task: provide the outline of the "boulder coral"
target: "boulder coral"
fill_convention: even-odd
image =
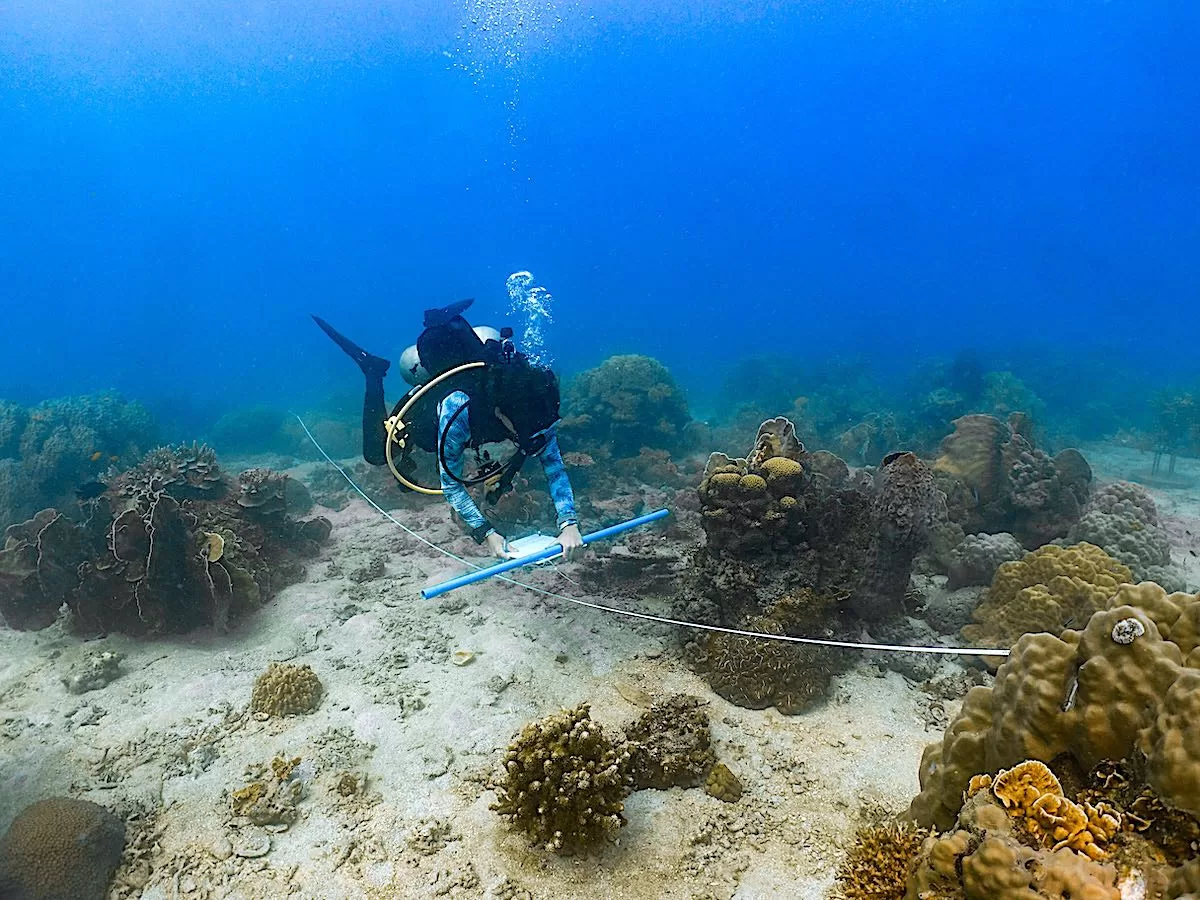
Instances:
[[[114,873],[120,864],[125,843],[125,824],[104,807],[89,801],[57,797],[35,802],[18,814],[0,843],[0,897],[24,900],[104,900]]]
[[[318,677],[309,666],[272,662],[256,680],[251,697],[250,708],[252,712],[278,717],[309,713],[317,708],[323,694],[323,687]]]
[[[1003,563],[998,569],[990,589],[974,612],[975,622],[963,628],[964,639],[977,646],[1008,647],[1023,634],[1042,631],[1056,633],[1072,624],[1082,624],[1115,594],[1120,586],[1134,580],[1131,571],[1092,544],[1081,543],[1068,547],[1048,545],[1027,554],[1020,560]]]
[[[941,742],[927,747],[920,766],[921,792],[909,808],[909,816],[922,825],[948,829],[955,821],[973,777],[1033,759],[1048,764],[1065,784],[1067,774],[1077,783],[1100,766],[1123,761],[1156,803],[1193,821],[1200,815],[1200,745],[1194,725],[1200,704],[1200,595],[1168,593],[1154,583],[1122,584],[1101,609],[1093,613],[1080,630],[1025,635],[1016,643],[1008,660],[998,669],[994,686],[972,688]],[[1117,809],[1123,820],[1137,809]]]
[[[1155,504],[1145,489],[1133,484],[1119,482],[1103,486],[1092,498],[1079,521],[1073,525],[1067,536],[1069,542],[1087,541],[1102,548],[1111,556],[1129,567],[1137,581],[1152,580],[1171,588],[1183,586],[1181,577],[1171,569],[1171,545],[1165,530],[1160,527]]]
[[[968,535],[949,551],[949,566],[947,587],[952,590],[967,586],[990,584],[1002,564],[1022,559],[1027,552],[1011,534],[1002,532],[994,535],[984,534]]]

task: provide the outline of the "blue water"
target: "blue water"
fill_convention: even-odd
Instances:
[[[1105,380],[1135,394],[1193,377],[1200,291],[1200,123],[1200,5],[1185,0],[790,2],[519,2],[148,2],[0,0],[0,394],[23,402],[112,387],[197,427],[229,408],[260,400],[287,405],[358,395],[360,377],[306,318],[317,311],[377,353],[394,358],[415,337],[423,308],[473,295],[479,321],[503,322],[508,274],[528,268],[553,292],[555,319],[547,337],[558,365],[569,374],[621,351],[656,355],[691,391],[699,408],[737,358],[764,351],[812,360],[848,355],[887,373],[967,346],[1019,371],[1043,393],[1102,390]]]

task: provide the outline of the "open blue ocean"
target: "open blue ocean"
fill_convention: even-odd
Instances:
[[[1200,310],[1200,3],[1163,0],[0,0],[0,900],[398,897],[881,900],[1185,900],[1200,892]]]

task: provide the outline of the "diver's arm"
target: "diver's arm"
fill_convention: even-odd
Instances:
[[[439,457],[439,471],[440,483],[446,500],[471,529],[477,542],[481,542],[493,529],[473,501],[465,487],[450,474],[462,478],[464,453],[470,439],[469,408],[465,409],[454,418],[456,413],[469,401],[467,395],[459,390],[448,395],[439,405],[439,440],[445,435],[443,450]],[[446,467],[441,464],[444,456]]]
[[[560,531],[568,525],[575,525],[578,521],[573,492],[555,433],[552,429],[545,445],[538,455],[546,477],[550,494],[556,509],[557,524]]]
[[[366,377],[366,385],[364,398],[362,422],[363,456],[368,463],[376,466],[386,464],[385,454],[387,435],[384,422],[387,417],[384,394],[383,375],[367,372]]]

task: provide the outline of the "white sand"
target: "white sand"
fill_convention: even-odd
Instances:
[[[868,667],[837,679],[831,701],[799,717],[744,710],[720,700],[676,658],[676,636],[662,628],[552,601],[493,581],[426,602],[417,590],[460,571],[358,501],[335,514],[333,537],[302,583],[288,588],[228,637],[202,633],[175,640],[135,641],[119,637],[83,644],[56,627],[36,634],[0,630],[0,830],[27,803],[56,793],[80,796],[123,810],[159,808],[151,824],[137,832],[148,866],[125,869],[116,897],[512,897],[579,898],[825,897],[844,846],[864,817],[903,810],[916,791],[920,752],[941,730],[928,726],[930,698],[899,676]],[[618,843],[592,858],[557,858],[533,851],[489,809],[488,779],[521,724],[585,700],[602,724],[618,729],[637,717],[646,697],[688,692],[708,700],[717,754],[747,788],[741,802],[728,805],[698,790],[634,793]],[[274,755],[299,756],[307,789],[296,825],[271,837],[272,849],[262,858],[229,857],[230,842],[247,838],[230,814],[228,792],[248,783]],[[262,722],[245,712],[254,680],[272,660],[309,664],[328,690],[316,714]],[[83,653],[102,649],[125,653],[124,676],[100,690],[75,697],[58,680]],[[432,502],[420,512],[400,514],[424,535],[464,552],[473,546],[454,533],[443,505]],[[1173,531],[1200,533],[1200,497],[1156,495]],[[1124,451],[1088,449],[1100,475],[1120,475]],[[344,798],[333,788],[344,771],[367,775],[366,794]],[[360,585],[347,576],[383,554],[386,574]],[[579,589],[550,570],[531,576],[541,584],[577,597]],[[475,661],[461,668],[450,661],[455,650],[474,651]]]

